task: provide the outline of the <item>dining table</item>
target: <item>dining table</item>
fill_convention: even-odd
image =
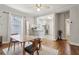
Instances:
[[[13,38],[14,37],[10,37],[14,39],[12,40],[15,40],[21,43],[22,43],[23,53],[24,56],[25,54],[25,49],[24,51],[25,45],[25,43],[28,42],[33,42],[35,40],[33,39],[39,38],[35,36],[31,36],[27,35],[22,38],[19,36],[18,38],[17,36]],[[40,46],[41,48],[41,43]]]

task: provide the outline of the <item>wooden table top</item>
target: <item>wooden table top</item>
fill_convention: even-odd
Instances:
[[[25,36],[24,39],[18,38],[20,39],[16,39],[12,38],[14,41],[25,42],[31,42],[38,37],[32,36]]]

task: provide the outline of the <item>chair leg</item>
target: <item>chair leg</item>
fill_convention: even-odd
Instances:
[[[25,43],[24,41],[23,44],[23,55],[25,55],[25,49],[24,51]]]
[[[19,46],[19,41],[18,43],[18,48]]]
[[[21,48],[22,46],[22,41],[21,43]]]
[[[8,52],[10,49],[11,43],[9,43]]]
[[[39,43],[39,50],[42,48],[41,43]]]
[[[14,53],[15,51],[15,41],[14,43]]]
[[[34,51],[30,53],[30,55],[34,55]]]
[[[37,49],[37,55],[39,55],[39,51]]]

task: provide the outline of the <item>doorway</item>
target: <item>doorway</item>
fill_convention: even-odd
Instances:
[[[70,37],[70,22],[71,24],[69,17],[70,19],[70,12],[68,11],[64,12],[62,12],[57,14],[58,16],[57,20],[58,18],[58,25],[59,23],[58,28],[59,31],[60,29],[63,33],[62,34],[62,38],[65,39],[69,39]]]

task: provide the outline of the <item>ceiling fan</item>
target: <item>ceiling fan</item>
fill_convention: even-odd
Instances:
[[[35,4],[34,3],[33,8],[36,8],[37,11],[40,11],[42,9],[46,9],[51,8],[46,4]]]

